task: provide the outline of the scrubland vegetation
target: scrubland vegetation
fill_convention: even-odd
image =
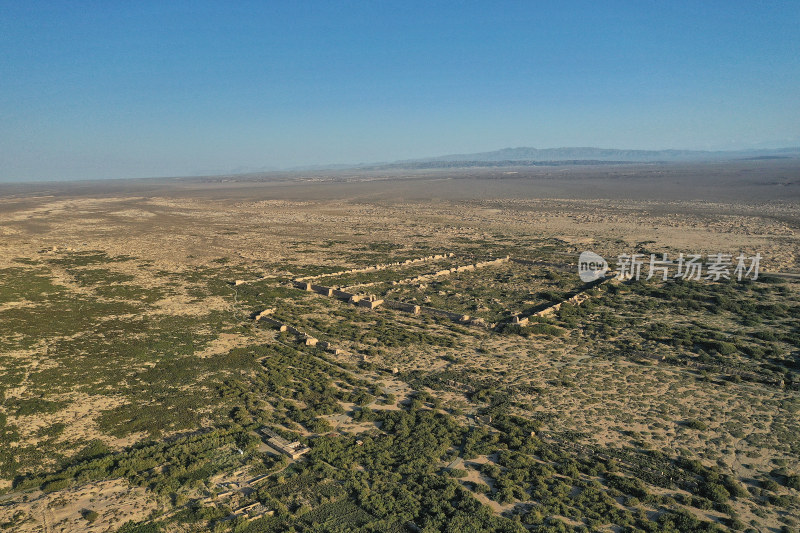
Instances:
[[[229,531],[559,531],[616,527],[632,531],[683,531],[746,530],[767,512],[791,531],[798,509],[798,426],[790,421],[800,408],[797,395],[800,300],[794,284],[768,279],[750,283],[609,283],[595,290],[592,299],[521,327],[502,320],[493,332],[387,310],[371,312],[291,288],[281,277],[235,287],[227,281],[244,274],[220,261],[205,269],[157,273],[158,286],[142,287],[134,275],[113,271],[113,266],[138,264],[134,257],[111,257],[99,252],[29,258],[6,270],[0,300],[25,304],[0,311],[13,334],[3,336],[4,351],[29,357],[3,357],[2,470],[7,494],[49,494],[116,477],[153,494],[158,502],[147,519],[122,525],[121,531],[167,531],[175,527]],[[525,343],[535,362],[557,343],[577,349],[592,339],[590,358],[606,360],[614,371],[605,378],[629,383],[637,368],[647,373],[669,371],[686,387],[716,386],[727,395],[746,387],[787,415],[771,419],[770,432],[747,432],[735,420],[750,416],[744,407],[729,414],[680,409],[651,419],[649,432],[622,430],[615,443],[569,421],[557,409],[562,391],[588,407],[604,402],[579,382],[581,374],[566,369],[545,382],[511,360],[502,373],[474,368],[507,360],[500,345]],[[451,285],[462,302],[496,302],[497,309],[518,311],[557,301],[579,287],[552,267],[537,274],[518,264],[422,286],[413,298],[437,295]],[[250,317],[271,304],[276,316],[367,358],[335,357],[257,324]],[[69,435],[69,424],[56,420],[80,396],[110,400],[95,416],[94,435]],[[152,314],[160,300],[182,291],[191,302],[219,296],[229,307],[181,315]],[[294,462],[266,447],[256,430],[267,425],[312,447],[303,459]],[[390,371],[390,364],[409,349],[443,350],[434,369]],[[219,498],[223,480],[238,470],[259,481],[233,498]],[[736,465],[741,448],[731,438],[773,456],[759,468]],[[13,529],[37,519],[20,513],[5,517],[1,527]],[[526,303],[510,296],[520,270],[529,295]],[[240,346],[214,348],[224,334],[246,339]],[[734,445],[734,464],[709,448],[722,449]],[[29,360],[42,350],[47,363],[31,367]],[[22,429],[37,417],[46,422],[33,432]],[[82,515],[88,525],[101,517],[88,509]],[[654,445],[671,433],[675,447]],[[256,515],[236,511],[260,503]],[[635,402],[635,388],[617,391]],[[385,390],[407,386],[405,396]],[[337,432],[338,416],[350,421]],[[430,299],[446,307],[448,298]]]
[[[18,245],[0,268],[0,528],[8,531],[77,530],[84,531],[379,532],[590,531],[665,532],[720,531],[798,531],[800,511],[800,286],[797,280],[762,276],[756,281],[612,281],[590,288],[579,282],[574,263],[584,237],[577,244],[535,231],[537,225],[511,226],[509,220],[524,220],[542,206],[513,203],[486,215],[491,224],[474,228],[455,218],[438,234],[420,220],[445,216],[434,208],[407,220],[387,214],[383,234],[372,210],[333,225],[328,211],[315,220],[334,238],[323,238],[316,226],[297,237],[298,204],[251,207],[250,217],[266,211],[282,224],[221,214],[201,230],[175,225],[198,239],[173,262],[168,245],[157,253],[144,246],[99,246],[100,238],[76,250]],[[483,326],[380,307],[372,310],[291,286],[293,278],[318,275],[325,286],[367,285],[362,292],[484,319]],[[523,260],[407,283],[403,279],[506,254]],[[435,262],[339,276],[337,271],[451,252],[455,255]],[[592,243],[603,254],[629,246],[674,252],[668,245],[599,236]],[[267,308],[275,318],[321,341],[315,347],[254,318]],[[262,427],[310,449],[295,460],[269,445]],[[543,317],[535,314],[588,288],[589,299]],[[238,254],[265,229],[273,232],[251,258]],[[567,210],[579,231],[585,215]],[[471,204],[455,214],[481,213]],[[206,220],[187,207],[185,216]],[[214,239],[237,244],[221,249]],[[162,200],[136,200],[157,207]]]

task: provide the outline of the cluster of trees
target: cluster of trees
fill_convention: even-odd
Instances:
[[[273,423],[291,427],[298,423],[315,433],[323,433],[331,430],[331,426],[322,416],[343,412],[341,402],[349,402],[362,406],[372,403],[383,391],[374,383],[358,378],[318,350],[304,350],[278,344],[241,349],[254,361],[258,361],[258,370],[246,378],[228,378],[217,384],[215,388],[218,396],[227,410],[219,415],[222,421],[229,415],[236,423],[249,427]]]
[[[65,461],[65,465],[53,473],[21,476],[14,480],[14,488],[21,490],[36,487],[48,492],[91,481],[119,477],[126,478],[132,483],[149,488],[157,493],[166,495],[173,494],[182,487],[192,482],[206,479],[214,473],[230,467],[240,459],[236,449],[252,449],[258,442],[257,438],[240,427],[232,425],[226,428],[220,428],[168,441],[140,443],[122,452],[112,453],[99,442],[91,443],[73,457]]]
[[[533,335],[540,335],[552,337],[558,337],[562,336],[567,332],[563,328],[544,322],[534,322],[526,326],[521,326],[517,324],[509,323],[502,324],[499,328],[499,332],[507,334],[514,334],[526,337]]]
[[[742,324],[754,326],[766,321],[772,321],[794,316],[800,309],[796,301],[786,303],[787,297],[791,297],[791,292],[784,282],[767,278],[762,278],[757,281],[717,283],[678,280],[668,283],[658,284],[642,281],[631,283],[630,287],[634,294],[650,297],[672,307],[697,310],[704,309],[716,314],[729,313],[736,317]]]
[[[513,444],[499,453],[497,463],[484,463],[480,473],[490,481],[489,496],[500,503],[531,500],[536,501],[519,516],[523,524],[542,527],[547,531],[561,531],[562,525],[552,517],[563,516],[583,523],[590,528],[613,525],[646,531],[670,531],[670,525],[680,524],[680,531],[718,531],[718,527],[712,523],[695,519],[689,514],[676,509],[675,500],[650,493],[641,479],[622,474],[616,462],[589,456],[573,455],[564,449],[534,438],[514,450]],[[704,490],[714,493],[719,490],[736,490],[739,496],[743,490],[732,478],[708,476]],[[643,508],[642,503],[660,509],[659,517],[654,523]],[[626,506],[620,507],[616,499],[622,496]]]
[[[442,411],[438,397],[419,391],[406,408],[399,410],[367,407],[384,392],[317,350],[275,344],[234,350],[210,361],[168,356],[154,371],[137,373],[129,392],[133,398],[146,392],[160,407],[178,407],[175,416],[184,417],[192,410],[172,398],[159,373],[170,372],[170,379],[195,378],[204,372],[214,375],[199,392],[218,426],[206,432],[167,441],[144,443],[115,454],[96,442],[67,460],[54,473],[17,478],[16,489],[40,487],[49,492],[94,479],[122,477],[165,496],[174,496],[192,487],[200,489],[212,475],[249,462],[256,472],[275,473],[249,497],[276,512],[271,517],[251,522],[226,519],[232,511],[223,505],[189,505],[174,519],[241,531],[335,530],[402,531],[410,523],[424,531],[526,531],[525,526],[535,526],[538,531],[562,531],[568,527],[557,516],[581,522],[589,529],[613,525],[646,531],[712,531],[716,527],[680,510],[679,504],[725,512],[735,521],[731,500],[750,496],[736,479],[698,463],[645,454],[638,461],[629,456],[610,459],[611,450],[600,453],[537,437],[539,423],[511,414],[515,406],[511,392],[490,381],[455,372],[409,374],[405,377],[417,388],[427,385],[443,389],[447,382],[470,383],[472,401],[480,404],[480,413],[492,418],[489,426],[466,427]],[[283,456],[272,458],[254,451],[259,439],[250,431],[263,424],[279,424],[291,428],[299,424],[318,434],[330,432],[330,424],[322,417],[342,411],[341,402],[354,402],[356,421],[380,421],[379,428],[354,436],[324,435],[302,439],[313,448],[303,460],[289,465]],[[385,346],[419,343],[449,345],[452,337],[405,330],[376,317],[373,332]],[[149,428],[146,416],[130,408],[110,411],[100,420],[104,427]],[[591,302],[581,307],[563,306],[556,323],[568,328],[588,313],[604,312],[601,305]],[[670,487],[664,471],[682,488],[691,487],[694,496],[678,501],[651,493],[647,484]],[[478,492],[500,503],[529,502],[505,516],[497,516],[475,496]],[[481,482],[465,480],[475,474],[472,463],[461,469],[442,468],[458,456],[468,461],[481,456],[490,458],[480,469]],[[800,477],[786,472],[785,486],[798,489]],[[767,499],[790,506],[794,504],[773,490]],[[669,336],[673,330],[651,328],[652,339]],[[678,285],[676,295],[708,290]],[[729,301],[701,300],[701,304],[731,306],[732,295]],[[659,510],[655,521],[643,510],[642,505]],[[12,433],[0,416],[0,436]],[[166,334],[157,338],[166,346],[176,339]],[[715,350],[722,356],[728,347],[721,344]],[[130,524],[127,532],[145,526]],[[187,401],[197,402],[198,396],[188,395]],[[655,302],[665,297],[647,294]],[[777,318],[782,309],[770,307]],[[556,326],[541,322],[541,329]],[[726,341],[706,336],[705,341]],[[635,292],[652,290],[634,286]]]
[[[673,499],[652,494],[635,471],[623,473],[617,461],[541,439],[531,434],[539,429],[537,422],[508,414],[510,398],[506,391],[486,387],[473,395],[493,413],[491,426],[463,427],[451,416],[435,409],[436,397],[421,392],[406,410],[359,409],[360,418],[381,421],[381,429],[351,437],[328,435],[312,438],[307,460],[289,465],[283,457],[273,461],[252,451],[259,440],[246,429],[236,425],[166,442],[144,444],[114,455],[98,442],[86,448],[65,467],[54,474],[17,480],[17,488],[37,486],[53,491],[78,482],[120,476],[164,495],[175,495],[184,487],[200,484],[215,473],[235,466],[238,454],[232,453],[236,447],[247,451],[240,461],[262,461],[262,471],[278,470],[249,497],[275,512],[272,516],[251,522],[241,519],[228,522],[230,508],[190,505],[172,520],[207,523],[220,530],[253,531],[317,530],[402,531],[409,522],[424,531],[496,531],[521,533],[532,525],[541,531],[561,531],[568,526],[554,517],[561,516],[584,523],[589,528],[614,525],[647,531],[714,531],[716,527],[680,510]],[[681,503],[728,512],[735,519],[728,501],[748,494],[736,480],[696,461],[683,461],[676,465],[696,479],[698,495]],[[460,472],[441,468],[459,455],[467,460],[483,455],[493,458],[479,469],[484,483],[464,481],[470,465]],[[536,502],[516,509],[513,518],[498,516],[476,499],[475,493],[483,493],[499,503]],[[308,386],[299,397],[307,398],[326,391],[326,385]],[[655,522],[648,517],[641,504],[660,509]],[[228,384],[228,393],[244,393],[243,388]],[[797,477],[786,476],[788,485],[797,485]],[[287,391],[299,392],[286,380]],[[291,400],[282,400],[288,413]],[[622,496],[624,507],[616,502]]]
[[[309,455],[310,466],[321,462],[335,467],[334,474],[348,491],[348,496],[377,520],[400,524],[410,522],[432,531],[522,531],[512,521],[497,517],[487,510],[459,483],[448,476],[441,475],[440,464],[454,447],[460,445],[465,436],[465,429],[457,424],[451,416],[431,410],[413,407],[407,411],[375,410],[374,414],[382,423],[382,432],[373,436],[361,435],[361,446],[354,446],[352,439],[341,437],[323,437],[315,440],[313,448]],[[468,529],[451,529],[462,526]]]
[[[667,361],[718,366],[722,372],[733,368],[732,381],[747,379],[775,383],[782,381],[788,388],[800,381],[800,360],[792,354],[793,348],[800,345],[800,333],[790,318],[800,313],[800,301],[783,282],[773,282],[765,278],[759,281],[719,283],[676,280],[664,283],[643,280],[627,284],[608,284],[603,287],[602,297],[590,299],[579,306],[564,305],[556,315],[554,323],[568,329],[580,326],[586,334],[611,340],[615,346],[610,349],[610,354],[646,351],[659,344],[675,347]],[[691,325],[679,320],[652,322],[654,316],[685,316],[687,311],[697,311],[693,315],[709,317],[714,320],[695,320]],[[720,315],[741,325],[735,331],[719,327],[714,316]]]

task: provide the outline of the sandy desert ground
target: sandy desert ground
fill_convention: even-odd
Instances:
[[[412,295],[421,302],[463,302],[467,313],[505,316],[542,303],[541,292],[577,288],[577,254],[590,249],[612,261],[622,253],[761,254],[761,272],[788,274],[779,292],[763,292],[763,302],[797,309],[800,266],[800,161],[778,159],[705,164],[668,164],[374,172],[360,171],[0,186],[0,270],[5,278],[0,313],[11,320],[2,328],[3,412],[18,476],[30,476],[51,470],[95,440],[112,452],[152,439],[172,438],[215,423],[216,410],[176,405],[165,410],[193,412],[187,423],[153,429],[138,423],[127,407],[152,397],[136,380],[161,368],[162,359],[137,354],[116,369],[114,361],[75,365],[58,354],[86,355],[92,344],[114,338],[112,323],[170,320],[193,335],[188,356],[209,361],[264,343],[284,342],[278,332],[250,326],[254,312],[273,305],[277,314],[342,348],[341,364],[360,365],[357,378],[380,384],[386,399],[370,405],[392,411],[424,390],[466,428],[483,407],[475,399],[475,386],[434,385],[424,379],[448,374],[496,381],[515,390],[514,412],[541,422],[541,435],[575,435],[574,444],[606,449],[662,450],[669,457],[691,457],[720,468],[747,486],[762,487],[777,465],[792,473],[800,467],[791,440],[797,432],[798,391],[748,382],[732,385],[715,373],[700,375],[681,366],[601,355],[632,342],[624,331],[698,325],[737,334],[744,330],[727,316],[672,310],[656,316],[643,309],[616,309],[600,295],[594,315],[552,322],[569,333],[562,337],[498,335],[489,330],[452,326],[381,310],[375,315],[353,315],[337,303],[311,293],[291,299],[279,292],[291,278],[435,254],[455,253],[454,262],[509,255],[559,265],[547,274],[518,264],[455,275],[445,284],[420,284]],[[0,478],[0,522],[17,520],[19,531],[114,530],[128,520],[174,516],[176,507],[204,493],[196,486],[172,500],[120,479],[90,480],[62,489],[19,492],[13,475]],[[782,487],[777,493],[792,498],[785,508],[764,507],[744,497],[731,503],[739,520],[764,532],[797,524],[797,490]],[[498,462],[497,455],[483,454],[466,462],[467,481],[494,485],[482,464]],[[58,322],[51,313],[79,316],[86,311],[87,322],[32,335],[33,323]],[[383,327],[402,328],[434,343],[381,344]],[[530,502],[503,502],[478,494],[497,513],[520,514]],[[341,423],[325,414],[341,433],[361,435],[374,424],[352,420]],[[189,381],[166,387],[165,397],[213,386]],[[361,319],[361,333],[334,334],[344,316]],[[726,525],[725,512],[687,507],[699,517]],[[169,353],[171,343],[185,342],[166,338],[146,344],[150,354]],[[255,297],[231,287],[234,279],[257,281]],[[797,334],[797,316],[790,313],[773,326]],[[70,294],[49,312],[41,294]],[[598,324],[612,315],[619,322],[614,333],[598,332]],[[779,345],[785,358],[799,357],[789,341]],[[323,432],[295,425],[299,435],[310,438]],[[357,404],[343,400],[344,412],[353,419]],[[660,507],[650,502],[641,511],[656,517]],[[675,500],[689,491],[658,489]],[[482,301],[486,282],[499,296]],[[686,427],[685,420],[699,421],[703,433]],[[83,517],[88,508],[101,516],[91,523]],[[670,351],[666,344],[647,344],[648,349]],[[25,409],[37,399],[51,407]],[[581,519],[563,516],[564,522],[577,526]],[[204,367],[198,374],[207,377],[217,370]],[[517,283],[532,271],[529,286]]]

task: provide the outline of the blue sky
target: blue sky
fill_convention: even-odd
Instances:
[[[517,147],[597,146],[619,148],[732,149],[755,146],[800,146],[800,1],[596,2],[292,2],[0,1],[0,177],[2,181],[190,175],[332,163],[372,162]]]

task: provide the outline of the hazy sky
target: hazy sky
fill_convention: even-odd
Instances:
[[[800,146],[800,1],[784,1],[476,2],[359,2],[57,1],[0,0],[0,180],[58,179],[186,175],[329,163],[372,162],[523,146],[543,148],[565,146],[722,149],[756,146]]]

